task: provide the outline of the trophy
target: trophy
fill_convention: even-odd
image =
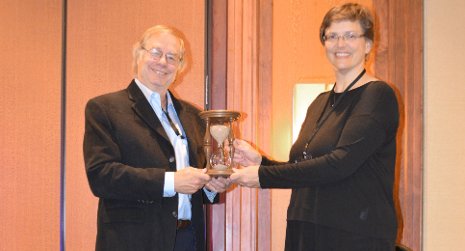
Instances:
[[[206,122],[206,130],[204,140],[204,149],[207,160],[207,174],[213,177],[228,177],[232,172],[234,149],[233,143],[234,141],[233,122],[237,120],[240,116],[239,112],[224,110],[211,110],[207,111],[200,112],[200,117]],[[212,136],[216,144],[212,146]],[[224,148],[226,143],[229,148]]]

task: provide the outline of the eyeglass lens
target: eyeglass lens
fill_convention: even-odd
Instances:
[[[179,59],[177,55],[170,53],[164,53],[160,50],[156,48],[151,48],[153,49],[147,50],[151,55],[153,59],[158,61],[159,60],[163,57],[163,53],[165,55],[165,59],[168,64],[175,65],[179,63]]]

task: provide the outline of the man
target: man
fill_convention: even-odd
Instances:
[[[135,78],[126,89],[91,99],[86,106],[86,121],[84,143],[84,155],[87,175],[91,189],[95,196],[99,197],[96,250],[205,250],[205,232],[203,202],[213,202],[217,192],[224,192],[229,185],[229,180],[221,178],[213,179],[204,172],[205,158],[203,147],[204,124],[198,115],[199,110],[186,102],[175,98],[168,89],[185,66],[185,50],[183,37],[180,32],[170,27],[158,25],[147,30],[135,45],[133,51],[133,62]]]

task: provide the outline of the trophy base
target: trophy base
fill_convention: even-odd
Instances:
[[[221,170],[209,169],[206,173],[212,177],[222,177],[227,178],[234,172],[231,169],[227,170]]]

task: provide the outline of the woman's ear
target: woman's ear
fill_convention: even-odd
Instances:
[[[366,39],[365,52],[365,54],[369,54],[373,46],[373,41],[369,40],[371,39]]]

